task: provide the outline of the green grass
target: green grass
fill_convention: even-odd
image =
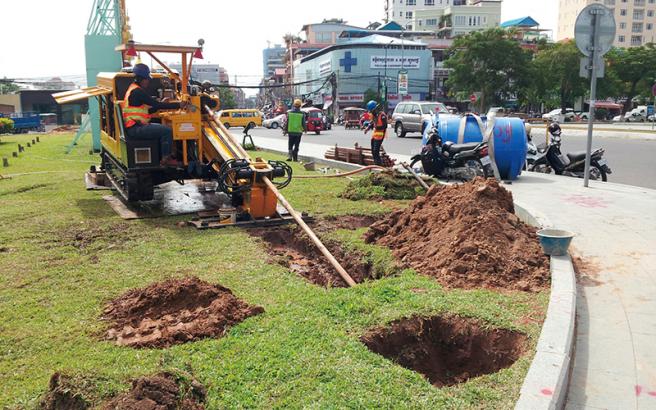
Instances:
[[[235,228],[202,232],[174,225],[181,217],[125,222],[115,215],[101,198],[107,192],[84,191],[82,175],[97,158],[88,154],[84,143],[68,156],[63,149],[73,136],[52,134],[17,158],[10,158],[17,141],[25,142],[33,136],[2,136],[0,156],[9,156],[10,168],[0,168],[2,175],[16,175],[0,183],[0,408],[33,408],[46,389],[49,377],[55,370],[86,378],[96,401],[128,388],[129,379],[167,369],[190,371],[208,388],[208,408],[512,408],[529,365],[540,328],[534,316],[541,320],[549,294],[446,290],[429,278],[396,268],[390,251],[362,243],[359,232],[338,231],[330,234],[375,263],[380,272],[397,274],[349,289],[322,289],[279,266],[270,264],[262,242]],[[478,318],[491,326],[515,329],[530,335],[530,351],[511,368],[449,388],[436,389],[420,376],[372,353],[357,339],[368,329],[411,314],[431,314],[446,312]],[[168,349],[136,349],[118,347],[99,338],[104,325],[98,320],[105,302],[131,288],[140,287],[173,276],[193,275],[229,287],[239,298],[264,307],[266,312],[231,329],[226,337],[185,344]],[[297,179],[283,192],[296,209],[320,215],[383,213],[405,202],[348,201],[336,197],[349,181],[342,179]]]

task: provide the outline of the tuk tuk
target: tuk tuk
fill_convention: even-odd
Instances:
[[[361,116],[365,111],[364,109],[356,107],[351,107],[343,109],[344,115],[344,123],[345,129],[357,128],[358,130],[360,127],[360,120]]]
[[[306,126],[307,132],[315,132],[318,136],[324,128],[323,114],[321,110],[317,108],[312,107],[311,107],[301,109],[306,115]]]

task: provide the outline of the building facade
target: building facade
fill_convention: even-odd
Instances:
[[[277,69],[285,68],[285,56],[286,48],[279,44],[277,44],[273,47],[270,47],[263,50],[263,77],[268,78],[272,77]]]
[[[407,30],[414,30],[418,29],[413,21],[415,17],[415,13],[421,10],[427,10],[438,11],[443,10],[452,6],[463,5],[467,4],[467,0],[386,0],[386,12],[388,21],[396,21]]]
[[[226,69],[216,64],[199,64],[197,63],[192,65],[191,74],[191,78],[195,81],[201,82],[208,81],[213,84],[228,84],[228,75]],[[181,72],[182,66],[179,64],[171,64],[170,68],[179,72]]]
[[[427,30],[440,32],[444,38],[449,38],[470,33],[474,31],[483,30],[499,26],[500,22],[502,0],[478,0],[467,2],[467,4],[459,5],[453,5],[442,8],[430,8],[419,10],[413,13],[413,17],[410,26],[417,30]]]
[[[310,79],[324,79],[332,73],[336,74],[336,85],[337,109],[349,106],[361,106],[365,101],[365,94],[372,91],[382,95],[386,84],[389,104],[389,109],[393,109],[400,100],[424,100],[428,98],[431,84],[433,80],[433,62],[431,52],[424,43],[417,42],[379,35],[372,35],[367,37],[346,41],[325,48],[295,62],[294,67],[294,82],[301,82]],[[295,94],[312,100],[315,105],[322,104],[326,106],[332,105],[332,88],[329,83],[319,81],[295,87]],[[398,81],[398,74],[401,69],[407,71],[409,77],[407,95],[401,96],[397,93]]]
[[[614,44],[617,47],[632,47],[644,45],[648,43],[656,42],[656,0],[560,0],[557,40],[574,39],[574,29],[577,17],[581,10],[588,5],[594,3],[602,4],[614,10],[615,19],[617,27],[616,36]]]

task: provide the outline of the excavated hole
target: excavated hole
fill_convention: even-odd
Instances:
[[[503,329],[484,329],[478,321],[452,316],[436,316],[427,318],[415,316],[392,322],[389,327],[374,329],[359,339],[371,350],[407,368],[423,374],[433,385],[439,387],[453,385],[464,382],[471,378],[493,373],[511,366],[524,352],[527,338],[524,334]]]
[[[375,222],[381,219],[381,215],[342,215],[338,216],[331,216],[320,219],[313,223],[312,227],[315,232],[331,232],[339,229],[354,230],[365,227],[368,227]]]
[[[275,256],[281,264],[314,284],[326,287],[346,287],[347,285],[334,268],[309,238],[296,229],[282,228],[259,230],[255,229],[250,231],[251,235],[261,238],[265,243],[270,252]],[[350,275],[356,283],[360,283],[367,279],[375,279],[372,275],[372,267],[370,263],[366,262],[363,254],[356,251],[346,251],[336,242],[322,240],[325,246]]]

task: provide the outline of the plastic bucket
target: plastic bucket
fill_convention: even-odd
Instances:
[[[569,246],[574,236],[574,233],[568,231],[556,229],[544,229],[537,232],[541,245],[545,254],[553,256],[562,256],[567,254]]]
[[[502,180],[514,180],[520,175],[526,160],[527,148],[526,132],[523,121],[518,118],[503,117],[505,118],[496,118],[493,133],[495,158]],[[434,116],[434,123],[438,129],[444,142],[451,141],[458,144],[458,137],[461,124],[461,118],[452,116]],[[484,136],[474,116],[468,116],[465,123],[463,143],[481,142]],[[483,124],[487,127],[487,120],[483,118]],[[428,137],[424,137],[425,145]]]

